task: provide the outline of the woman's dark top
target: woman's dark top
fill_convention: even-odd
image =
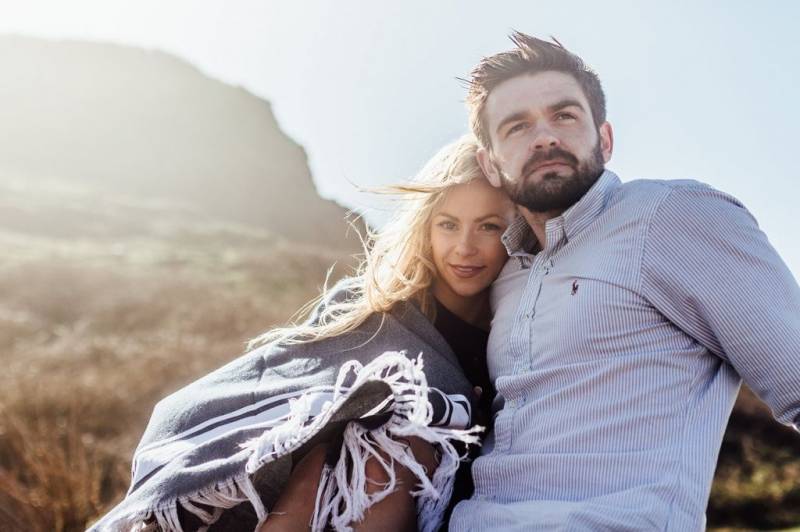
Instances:
[[[491,405],[496,392],[489,376],[486,355],[489,333],[461,319],[437,301],[437,310],[434,325],[450,346],[457,357],[466,376],[473,386],[479,386],[482,390],[481,398],[471,397],[474,410],[474,419],[477,424],[484,426],[487,430],[491,430]],[[459,501],[469,498],[473,494],[474,486],[471,471],[471,461],[481,454],[478,446],[470,446],[469,461],[462,464],[456,474],[453,494],[447,510],[442,530],[446,529],[452,510]]]
[[[494,387],[489,376],[486,355],[489,334],[488,332],[465,321],[450,311],[437,301],[437,310],[434,326],[447,342],[457,357],[465,375],[472,385],[482,388],[482,394],[477,401],[477,410],[474,417],[477,423],[483,425],[490,419],[491,405],[495,395]]]

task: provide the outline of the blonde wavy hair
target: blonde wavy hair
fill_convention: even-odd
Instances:
[[[430,237],[431,218],[450,187],[485,177],[476,160],[477,142],[473,135],[468,134],[441,149],[422,169],[411,182],[380,189],[375,192],[395,195],[400,201],[401,207],[390,221],[379,231],[369,231],[364,242],[365,256],[348,285],[349,297],[342,301],[332,300],[326,287],[321,295],[304,306],[298,314],[308,318],[317,307],[322,306],[316,319],[273,330],[250,341],[249,348],[268,342],[279,341],[284,344],[313,342],[345,334],[359,327],[373,314],[386,315],[400,302],[416,301],[423,313],[431,319],[435,318],[435,304],[430,289],[437,272],[432,257]]]

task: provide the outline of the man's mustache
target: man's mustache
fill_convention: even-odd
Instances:
[[[546,151],[536,151],[526,162],[522,168],[522,177],[527,176],[538,166],[544,163],[554,161],[558,161],[566,163],[574,167],[578,165],[579,161],[575,155],[559,147],[554,147]]]

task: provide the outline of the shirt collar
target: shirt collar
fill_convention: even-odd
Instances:
[[[531,254],[538,245],[537,239],[527,222],[521,215],[517,215],[516,217],[508,227],[501,237],[503,243],[509,256],[513,256]]]
[[[548,221],[546,229],[549,237],[551,233],[562,232],[567,240],[571,239],[578,234],[602,213],[610,196],[620,185],[621,181],[616,174],[605,169],[599,178],[584,196],[561,215]],[[502,241],[505,246],[509,256],[529,254],[538,246],[538,242],[533,232],[525,219],[521,215],[517,217],[502,235]]]

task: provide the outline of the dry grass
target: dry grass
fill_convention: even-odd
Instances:
[[[167,238],[133,238],[110,245],[93,242],[30,240],[0,236],[0,243],[12,251],[0,270],[0,382],[0,531],[80,531],[121,498],[128,484],[131,455],[155,402],[168,392],[237,356],[247,340],[271,325],[283,322],[317,291],[334,256],[284,246],[279,242],[255,235],[195,231]],[[783,527],[800,524],[800,439],[767,420],[761,407],[746,396],[727,435],[709,510],[709,525],[733,527]]]
[[[125,243],[124,251],[85,242],[66,247],[61,241],[0,240],[16,251],[0,270],[0,389],[0,531],[65,531],[82,530],[122,497],[129,481],[130,457],[154,404],[166,394],[242,353],[245,341],[273,325],[284,322],[318,291],[335,256],[285,246],[266,238],[232,239],[182,235],[178,240],[143,240]]]

